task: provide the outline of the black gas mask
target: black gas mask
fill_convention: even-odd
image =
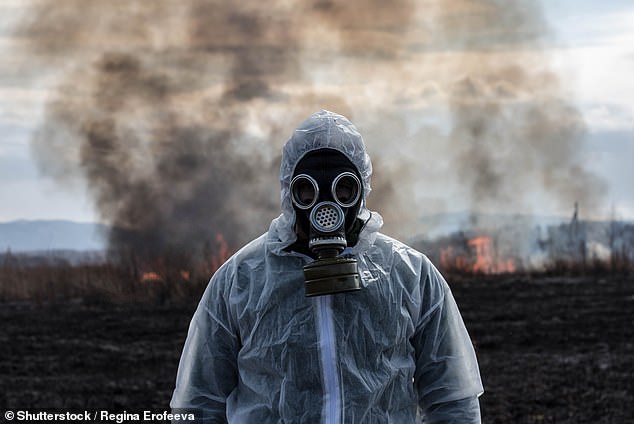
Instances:
[[[296,216],[296,229],[298,240],[294,247],[299,251],[308,254],[317,260],[304,266],[305,288],[305,296],[314,296],[359,290],[360,284],[356,259],[350,257],[340,256],[344,249],[355,244],[357,240],[359,227],[357,217],[362,201],[362,186],[356,167],[340,152],[330,149],[322,149],[307,154],[296,166],[290,188],[292,201]]]

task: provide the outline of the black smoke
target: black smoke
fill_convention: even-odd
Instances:
[[[386,214],[387,229],[397,234],[415,234],[418,217],[432,204],[448,209],[452,202],[447,186],[464,186],[469,208],[494,207],[515,203],[522,209],[530,202],[521,189],[541,190],[563,205],[577,201],[597,204],[602,183],[584,169],[578,147],[584,136],[584,124],[541,50],[548,39],[548,26],[535,2],[485,0],[461,1],[403,0],[387,3],[376,0],[292,2],[284,1],[126,1],[34,0],[17,32],[31,53],[31,66],[56,69],[58,79],[32,147],[44,172],[63,181],[74,176],[85,179],[102,220],[115,227],[109,238],[112,249],[131,249],[153,258],[175,251],[193,255],[221,234],[234,249],[266,229],[270,220],[280,212],[277,173],[281,146],[298,122],[322,107],[345,114],[359,125],[375,162],[375,188],[371,205]],[[424,100],[432,92],[449,108],[450,129],[446,134],[426,127],[412,135],[406,133],[409,124],[425,117],[407,102]],[[449,196],[441,202],[424,200],[430,190]],[[440,176],[433,163],[448,162]]]

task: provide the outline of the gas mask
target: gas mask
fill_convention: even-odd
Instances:
[[[329,149],[322,149],[308,154],[297,164],[290,188],[293,206],[296,214],[296,229],[300,248],[307,249],[316,260],[304,266],[305,288],[305,296],[314,296],[359,290],[360,284],[356,258],[340,256],[351,239],[356,243],[356,236],[353,232],[362,199],[362,186],[355,167],[342,153]]]

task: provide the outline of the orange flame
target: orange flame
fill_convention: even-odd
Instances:
[[[210,255],[209,260],[212,268],[211,273],[215,272],[224,262],[231,257],[232,253],[224,237],[221,233],[216,234],[217,251]]]
[[[162,277],[157,273],[152,271],[150,272],[144,272],[141,277],[141,282],[158,282],[163,281],[163,277]]]
[[[467,241],[468,251],[461,253],[457,253],[453,246],[448,246],[440,250],[440,264],[442,268],[477,273],[511,273],[517,271],[514,259],[510,258],[497,258],[497,253],[490,236],[477,236]]]
[[[159,273],[155,271],[148,271],[150,272],[145,272],[141,274],[140,281],[144,283],[149,282],[164,282],[165,278]],[[186,270],[180,270],[179,273],[180,276],[183,281],[189,282],[191,278],[191,272]]]
[[[152,263],[144,264],[140,266],[143,270],[152,270],[150,271],[141,272],[139,279],[142,283],[170,282],[179,280],[186,283],[198,278],[201,274],[208,276],[216,271],[233,253],[229,248],[227,243],[223,235],[219,233],[216,236],[216,242],[214,248],[205,253],[202,260],[200,260],[190,268],[185,267],[181,268],[176,268],[165,258],[160,258]]]
[[[468,241],[468,245],[475,248],[475,252],[476,258],[475,262],[472,268],[473,272],[489,273],[493,268],[492,264],[491,247],[491,238],[484,236],[480,236],[472,239]]]

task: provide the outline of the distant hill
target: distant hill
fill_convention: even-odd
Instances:
[[[19,220],[0,224],[0,253],[4,253],[9,249],[14,253],[24,252],[69,251],[87,251],[104,250],[107,244],[105,239],[110,227],[102,224],[88,223],[81,223],[63,220]],[[413,235],[410,240],[432,239],[448,235],[463,230],[488,229],[497,229],[507,227],[546,227],[569,223],[570,217],[492,214],[474,214],[466,212],[457,212],[427,216],[420,219],[420,229],[418,233]],[[627,221],[623,223],[634,224],[634,221]]]
[[[498,230],[512,228],[540,228],[544,230],[549,227],[554,227],[564,224],[570,224],[572,220],[572,213],[569,217],[563,216],[518,214],[454,212],[424,216],[419,221],[420,231],[412,236],[412,240],[432,239],[449,235],[461,231]],[[582,216],[578,221],[596,225],[608,225],[612,222],[617,222],[621,225],[634,225],[634,220],[599,221],[586,219]]]
[[[421,233],[416,235],[414,238],[433,238],[445,236],[459,231],[481,229],[487,229],[516,226],[535,227],[537,226],[546,227],[570,222],[570,217],[553,216],[541,215],[480,213],[464,212],[454,212],[429,215],[421,218],[419,222],[422,229]]]
[[[61,220],[19,220],[0,224],[0,252],[4,252],[9,249],[13,252],[28,252],[37,251],[68,250],[83,251],[102,250],[106,247],[105,237],[109,227],[103,224],[83,223]]]

